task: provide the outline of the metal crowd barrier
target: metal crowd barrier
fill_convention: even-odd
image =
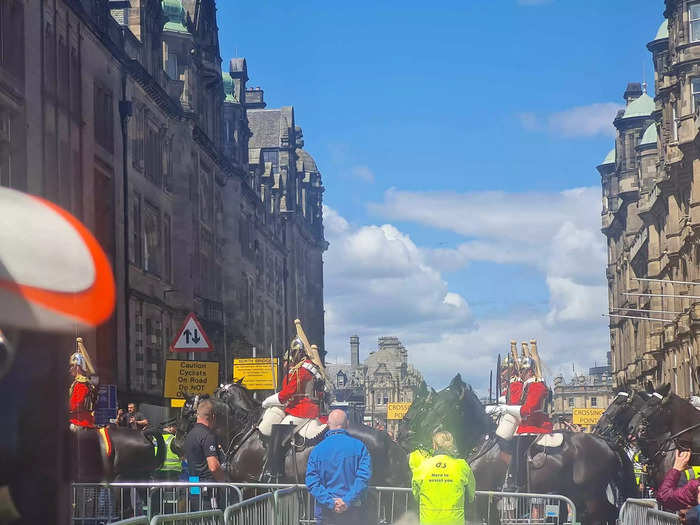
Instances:
[[[145,516],[149,521],[153,516],[209,510],[213,508],[221,509],[243,500],[243,493],[239,487],[230,483],[151,482],[116,482],[110,483],[72,483],[72,507],[73,513],[72,522],[77,525],[107,524],[133,517]]]
[[[532,524],[576,524],[576,508],[572,500],[562,495],[525,493],[519,493],[492,491],[476,491],[475,496],[474,509],[485,509],[486,514],[485,521],[490,524],[494,518],[498,519],[501,525]]]
[[[188,523],[193,513],[211,510],[211,496],[216,489],[216,509],[223,509],[220,522],[230,525],[314,525],[314,500],[304,485],[252,483],[180,483],[142,482],[138,483],[89,484],[74,484],[73,521],[76,525],[91,525],[95,523],[110,523],[141,515],[146,520],[126,521],[119,525]],[[476,502],[467,508],[468,523],[492,522],[497,521],[502,525],[531,524],[550,524],[559,525],[576,523],[576,508],[571,500],[562,495],[476,491]],[[409,488],[383,487],[369,487],[366,506],[374,512],[378,525],[397,523],[408,514],[417,515],[418,510]],[[643,523],[670,525],[679,523],[675,515],[652,509],[647,506],[642,508],[645,519],[658,519],[662,521],[640,521],[635,518],[620,523],[624,525]],[[88,493],[90,488],[93,501],[85,501],[78,496]],[[630,499],[626,513],[638,512]],[[109,503],[110,511],[105,510],[94,502]],[[219,516],[216,512],[209,517],[215,518]],[[220,523],[212,520],[203,523]]]
[[[656,500],[652,499],[628,499],[623,504],[620,510],[618,521],[619,525],[679,525],[681,521],[679,516],[673,513],[659,510]]]

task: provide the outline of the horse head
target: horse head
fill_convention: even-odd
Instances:
[[[173,452],[180,456],[184,456],[184,442],[185,438],[196,422],[196,418],[197,406],[201,398],[197,395],[191,396],[183,391],[185,402],[181,408],[179,416],[176,423],[176,433],[171,443],[171,448]]]
[[[641,446],[648,445],[651,440],[669,431],[671,426],[671,414],[670,405],[674,398],[679,397],[674,394],[670,393],[670,384],[667,383],[659,388],[654,390],[629,421],[628,428],[628,435],[639,442]],[[649,389],[647,385],[647,393]]]
[[[255,400],[247,389],[242,384],[243,378],[234,382],[222,385],[215,391],[214,396],[223,401],[234,411],[252,412],[260,409],[260,403]]]

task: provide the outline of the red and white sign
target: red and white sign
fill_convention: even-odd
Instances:
[[[182,327],[177,336],[174,340],[170,347],[170,352],[201,352],[213,350],[213,346],[208,338],[201,325],[194,313],[190,313],[185,319]]]

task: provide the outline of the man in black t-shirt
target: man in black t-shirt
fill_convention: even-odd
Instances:
[[[213,404],[211,400],[206,399],[199,402],[197,409],[197,421],[185,440],[184,449],[190,475],[199,477],[200,481],[213,481],[222,482],[226,480],[226,476],[221,467],[218,457],[218,444],[213,430],[214,424],[214,417]]]

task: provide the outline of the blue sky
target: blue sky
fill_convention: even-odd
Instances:
[[[654,79],[648,44],[662,21],[663,1],[599,0],[488,0],[425,2],[354,2],[341,5],[313,0],[294,4],[274,2],[219,2],[220,44],[225,66],[233,55],[247,58],[251,86],[262,86],[269,108],[293,104],[298,125],[303,126],[306,148],[315,158],[324,178],[327,234],[332,246],[326,256],[327,349],[332,356],[346,356],[348,335],[360,334],[363,352],[371,349],[378,335],[398,335],[407,345],[410,357],[436,387],[447,382],[457,369],[483,389],[485,372],[511,339],[540,338],[550,373],[570,370],[572,360],[580,370],[602,360],[607,350],[607,329],[600,317],[606,307],[603,239],[599,232],[600,180],[595,168],[613,145],[612,117],[628,82]]]

